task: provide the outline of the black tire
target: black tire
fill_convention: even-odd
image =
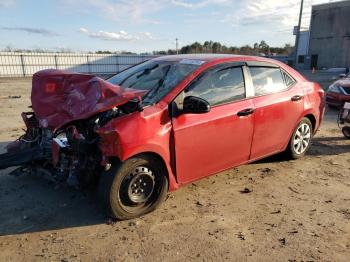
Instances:
[[[288,146],[286,150],[287,156],[292,159],[298,159],[304,156],[308,150],[310,146],[313,134],[313,127],[311,121],[307,118],[303,118],[299,123],[295,129],[290,139]],[[297,141],[297,134],[298,130],[300,133],[300,128],[305,125],[307,125],[310,131],[310,136],[307,142],[307,144],[305,147],[304,140],[306,143],[306,139],[302,138],[304,139],[300,142],[303,143],[304,148],[302,149],[298,152],[296,148],[298,146],[293,143]]]
[[[342,129],[342,132],[344,136],[348,139],[350,139],[350,127],[346,126],[345,125]]]
[[[118,162],[114,162],[109,170],[102,173],[99,182],[99,193],[107,211],[110,216],[119,220],[125,220],[138,217],[153,211],[166,197],[168,190],[168,181],[164,165],[156,158],[149,155],[140,155],[129,159],[122,163]],[[142,182],[147,182],[147,186],[145,188],[140,198],[134,191],[133,186],[138,182],[139,178],[145,179]],[[135,192],[139,189],[142,185],[139,185]],[[153,189],[151,190],[151,185],[153,185]]]

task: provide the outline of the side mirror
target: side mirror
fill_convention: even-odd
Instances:
[[[209,102],[201,98],[193,96],[189,96],[184,98],[183,107],[183,113],[187,113],[196,114],[206,113],[210,111],[210,106]]]
[[[346,78],[348,76],[345,74],[341,74],[340,73],[339,78]]]

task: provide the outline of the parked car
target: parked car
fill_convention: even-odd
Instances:
[[[350,75],[342,74],[340,76],[340,80],[335,81],[332,85],[330,85],[326,93],[326,102],[329,107],[332,107],[340,109],[344,106],[345,102],[350,102]]]
[[[8,152],[0,157],[0,168],[17,165],[21,166],[20,172],[33,172],[47,175],[56,181],[66,182],[72,185],[98,184],[100,195],[110,215],[119,219],[130,219],[152,211],[162,202],[168,192],[194,181],[236,166],[248,163],[284,151],[293,159],[301,158],[307,151],[313,136],[320,126],[324,112],[324,93],[318,84],[307,81],[303,76],[283,63],[260,57],[206,54],[208,55],[181,55],[160,57],[134,66],[117,74],[106,81],[93,76],[54,70],[41,71],[33,76],[32,105],[33,111],[22,115],[27,127],[26,134],[7,148]]]

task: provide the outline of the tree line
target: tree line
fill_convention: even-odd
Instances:
[[[234,46],[227,46],[218,42],[210,41],[206,41],[202,44],[198,42],[196,42],[182,47],[177,51],[181,54],[204,53],[220,53],[233,54],[256,55],[263,55],[267,56],[276,55],[287,55],[292,52],[294,47],[286,43],[284,47],[273,47],[268,45],[263,39],[260,43],[256,43],[252,46],[246,45],[240,47]],[[6,46],[2,51],[9,52],[34,52],[49,53],[53,52],[64,53],[75,53],[74,51],[68,48],[63,48],[54,51],[45,49],[38,48],[34,49],[17,49],[10,46]],[[137,53],[126,51],[118,51],[101,50],[93,52],[88,52],[86,53],[107,54],[135,55],[137,55]],[[176,54],[176,49],[169,49],[167,50],[155,51],[148,53],[141,53],[141,55],[169,55]]]
[[[286,43],[284,47],[273,47],[268,45],[263,39],[260,43],[256,43],[252,46],[246,45],[240,47],[234,46],[227,46],[220,43],[221,42],[206,41],[202,44],[198,42],[193,43],[182,47],[178,50],[180,54],[205,53],[219,53],[234,54],[257,55],[264,55],[268,56],[273,55],[287,55],[292,52],[294,47]],[[170,49],[166,51],[154,51],[153,54],[157,55],[176,54],[176,50]]]

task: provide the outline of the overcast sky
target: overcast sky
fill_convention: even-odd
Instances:
[[[15,48],[41,48],[55,50],[62,48],[68,48],[77,51],[95,51],[99,50],[145,52],[175,48],[175,38],[179,38],[180,46],[197,41],[202,42],[206,40],[218,41],[225,44],[239,46],[247,44],[251,45],[262,40],[273,46],[282,46],[286,43],[294,44],[294,38],[292,34],[293,26],[297,24],[300,4],[300,0],[149,0],[47,0],[0,0],[0,49],[4,48],[9,45]],[[305,0],[305,5],[303,25],[308,27],[310,18],[311,5],[336,1],[322,0]]]

